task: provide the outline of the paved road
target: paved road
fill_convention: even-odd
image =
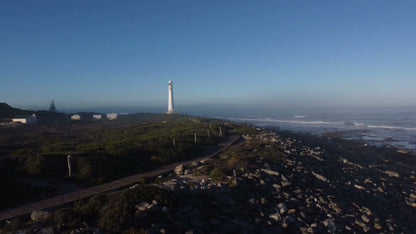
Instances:
[[[48,209],[64,205],[68,203],[93,196],[102,193],[112,191],[132,185],[140,181],[141,178],[152,177],[172,171],[177,166],[181,164],[187,165],[193,162],[198,161],[212,157],[224,151],[239,140],[239,135],[232,135],[227,141],[221,143],[213,150],[209,150],[204,154],[197,158],[168,165],[155,170],[130,176],[107,183],[100,185],[57,196],[36,202],[0,212],[0,221],[2,221],[30,213],[34,210],[41,210]]]

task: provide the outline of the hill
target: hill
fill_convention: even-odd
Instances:
[[[30,114],[33,112],[28,110],[23,110],[16,108],[12,107],[6,103],[0,103],[0,118],[12,118],[18,115],[25,115]]]

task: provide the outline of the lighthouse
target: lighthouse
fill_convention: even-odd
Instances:
[[[168,109],[167,114],[171,114],[174,113],[174,109],[173,92],[173,84],[171,80],[168,83],[168,91],[169,89],[168,93],[169,97],[168,98]]]

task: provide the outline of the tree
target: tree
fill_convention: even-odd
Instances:
[[[54,103],[53,99],[50,105],[49,111],[54,112],[56,112],[55,101]]]

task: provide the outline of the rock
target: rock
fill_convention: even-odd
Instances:
[[[274,171],[266,169],[262,169],[260,170],[269,175],[275,176],[279,176],[280,175],[279,172]]]
[[[32,211],[31,215],[31,219],[35,222],[46,222],[51,216],[51,214],[49,212],[40,210],[36,210]]]
[[[153,205],[154,204],[151,204],[145,201],[146,202],[141,202],[141,203],[135,206],[138,211],[144,211],[151,208]]]
[[[377,189],[380,193],[384,193],[384,191],[381,187],[377,187]]]
[[[168,213],[169,209],[165,206],[163,206],[161,210],[161,212],[165,214]]]
[[[287,212],[288,210],[287,206],[283,203],[279,203],[277,206],[278,209],[281,214],[283,214]]]
[[[269,218],[270,218],[276,221],[281,221],[282,219],[280,213],[274,213],[270,215],[269,214]]]
[[[290,185],[291,183],[287,181],[281,181],[282,188],[283,187],[285,187]]]
[[[197,167],[201,165],[201,163],[197,161],[191,163],[191,167]]]
[[[368,232],[370,228],[363,222],[362,222],[358,220],[357,219],[355,223],[360,226],[363,230],[364,232]]]
[[[188,175],[191,174],[191,170],[190,169],[186,169],[184,172],[184,175]]]
[[[354,187],[360,190],[365,190],[365,187],[357,184],[354,184]]]
[[[310,172],[318,179],[324,182],[327,182],[328,180],[328,179],[320,174],[316,173],[313,171]]]
[[[383,172],[391,177],[394,177],[399,178],[399,173],[389,170],[387,171]]]
[[[296,217],[292,215],[287,215],[289,216],[286,216],[283,220],[282,226],[285,228],[289,227],[293,227],[298,226],[297,218]]]
[[[377,223],[374,223],[374,228],[378,230],[381,230],[382,228],[382,227],[379,223],[375,222]]]
[[[296,209],[289,209],[288,212],[288,214],[295,214],[296,213]]]
[[[138,185],[140,184],[134,184],[134,185],[129,187],[129,189],[134,189],[140,186]]]
[[[37,234],[53,234],[55,233],[53,227],[46,227],[37,232]]]
[[[299,229],[302,234],[305,234],[314,233],[314,231],[312,227],[302,227]]]
[[[367,215],[362,215],[361,218],[364,222],[368,223],[370,220]]]
[[[277,184],[273,184],[272,187],[276,189],[278,192],[281,188],[281,186]]]
[[[327,227],[327,231],[331,233],[334,233],[336,230],[336,225],[333,219],[328,219],[330,218],[326,219],[323,222],[324,226]]]
[[[174,173],[177,175],[182,175],[183,173],[184,166],[182,164],[180,165],[176,167],[175,166]]]

